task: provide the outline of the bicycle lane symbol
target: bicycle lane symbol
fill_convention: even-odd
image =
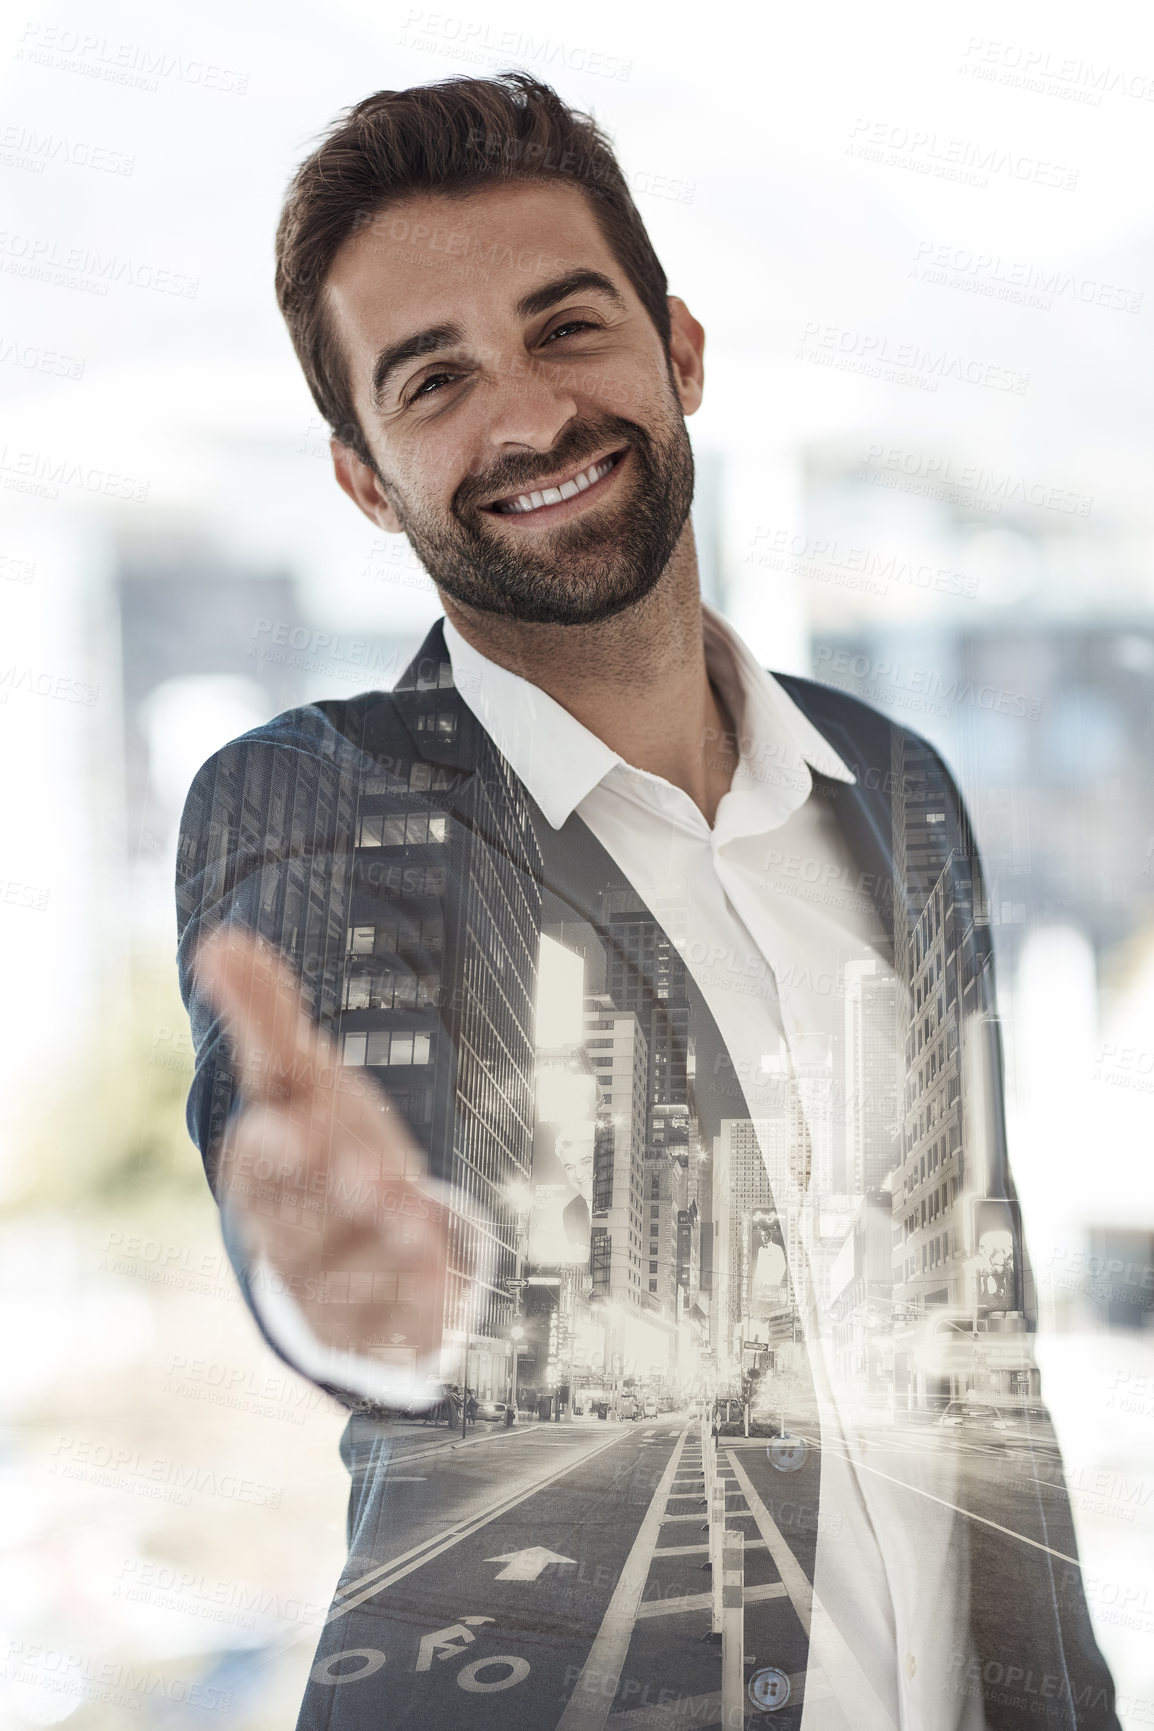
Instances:
[[[530,1674],[530,1663],[518,1655],[498,1654],[480,1657],[464,1665],[455,1677],[458,1685],[464,1692],[482,1694],[501,1692],[517,1685]],[[455,1623],[428,1633],[421,1638],[414,1672],[429,1673],[434,1665],[461,1657],[476,1640],[475,1630],[495,1620],[489,1616],[469,1615]],[[315,1664],[311,1673],[313,1681],[332,1686],[367,1679],[387,1664],[387,1656],[382,1650],[373,1648],[350,1648],[326,1656]]]

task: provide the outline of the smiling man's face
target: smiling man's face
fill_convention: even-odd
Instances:
[[[329,315],[348,362],[353,399],[376,472],[334,441],[337,479],[367,514],[386,530],[403,530],[439,590],[467,608],[529,623],[580,624],[603,620],[638,602],[657,585],[686,527],[693,491],[693,461],[683,417],[700,403],[701,330],[680,301],[670,301],[674,324],[670,358],[647,312],[609,248],[582,193],[568,186],[511,183],[455,197],[432,193],[391,205],[341,247],[325,284]]]

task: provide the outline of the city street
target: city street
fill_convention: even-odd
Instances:
[[[631,1731],[682,1724],[708,1731],[721,1723],[721,1647],[712,1627],[706,1500],[699,1425],[680,1414],[657,1421],[530,1425],[460,1438],[410,1428],[390,1438],[389,1490],[364,1501],[351,1556],[323,1636],[300,1723],[302,1731],[461,1727],[461,1731]],[[820,1454],[814,1440],[791,1455],[756,1439],[721,1437],[716,1461],[728,1522],[745,1533],[744,1646],[746,1674],[771,1665],[790,1679],[789,1705],[769,1720],[748,1708],[753,1722],[796,1727],[805,1693],[826,1692],[825,1678],[804,1665],[811,1612]],[[1024,1436],[974,1440],[925,1425],[880,1429],[868,1446],[871,1470],[909,1489],[912,1520],[919,1515],[914,1462],[929,1451],[959,1462],[958,1504],[981,1518],[966,1525],[978,1553],[1042,1540],[1036,1513],[1056,1499],[1057,1461]],[[847,1647],[840,1658],[850,1682],[860,1675]]]
[[[370,1544],[360,1532],[321,1645],[301,1723],[309,1731],[351,1731],[368,1726],[585,1731],[686,1722],[705,1729],[720,1718],[721,1645],[712,1639],[705,1501],[699,1428],[675,1415],[649,1423],[575,1422],[500,1432],[456,1447],[413,1440],[394,1455],[393,1486]],[[763,1440],[723,1439],[718,1463],[729,1515],[746,1532],[745,1653],[792,1676],[791,1710],[803,1695],[802,1663],[810,1608],[818,1465],[816,1452],[784,1475],[769,1465]]]

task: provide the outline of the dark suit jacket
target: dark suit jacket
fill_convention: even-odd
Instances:
[[[218,1020],[192,985],[190,962],[198,938],[221,921],[238,921],[274,942],[294,962],[318,1020],[344,1037],[375,1039],[387,1086],[427,1151],[434,1174],[458,1182],[462,1114],[506,1163],[474,1162],[474,1195],[492,1220],[497,1279],[487,1301],[493,1333],[507,1327],[499,1281],[513,1272],[513,1222],[501,1188],[508,1175],[529,1176],[533,1115],[531,1012],[536,939],[544,922],[575,918],[596,928],[629,1002],[660,1018],[672,1050],[696,1047],[696,1110],[704,1132],[750,1112],[712,1017],[689,974],[663,999],[605,908],[640,905],[627,882],[576,814],[555,832],[455,689],[439,623],[393,691],[321,702],[288,712],[225,747],[200,769],[188,797],[180,836],[177,892],[180,976],[197,1052],[187,1120],[214,1188],[221,1137],[239,1101]],[[1020,1235],[1003,1131],[1001,1046],[995,1010],[991,939],[980,866],[958,788],[929,744],[849,695],[791,675],[779,682],[857,776],[850,786],[815,775],[815,796],[830,799],[859,873],[855,889],[872,897],[889,935],[913,1077],[922,1045],[939,1032],[961,1078],[958,1030],[971,1046],[966,1084],[982,1094],[969,1117],[982,1125],[980,1205],[1008,1224],[1016,1242],[1000,1307],[1033,1328],[1033,1291]],[[1046,1723],[1114,1731],[1113,1687],[1091,1631],[1079,1570],[1054,1558],[1077,1555],[1061,1465],[1020,1485],[1013,1525],[1034,1544],[1009,1543],[989,1524],[970,1522],[971,1625],[981,1670],[958,1685],[983,1692],[991,1726],[1038,1724],[1030,1699],[1044,1699]],[[388,1005],[345,1007],[356,932],[371,928],[391,967]],[[947,980],[928,1005],[917,974],[934,942],[948,959]],[[328,1389],[353,1410],[344,1453],[352,1466],[371,1419],[353,1393]],[[375,1495],[371,1468],[354,1472],[350,1540]],[[225,1220],[226,1242],[251,1306],[246,1268]]]

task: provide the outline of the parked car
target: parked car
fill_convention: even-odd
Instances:
[[[505,1423],[508,1409],[506,1402],[482,1399],[475,1402],[475,1412],[470,1415],[480,1421]]]
[[[1009,1429],[1013,1421],[1002,1416],[993,1405],[966,1400],[956,1400],[949,1403],[937,1423],[945,1428],[1004,1433]]]

